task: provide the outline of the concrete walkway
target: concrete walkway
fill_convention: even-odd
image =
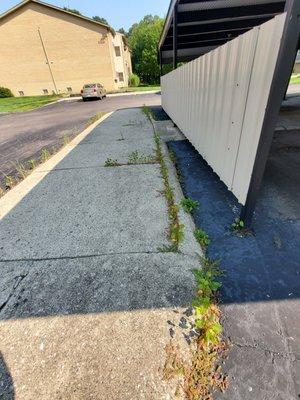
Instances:
[[[0,200],[0,398],[21,400],[90,399],[116,400],[169,399],[173,390],[161,377],[165,356],[164,348],[170,338],[168,320],[176,318],[176,310],[183,310],[191,300],[194,282],[191,270],[196,265],[197,245],[192,239],[193,223],[187,215],[180,215],[186,227],[186,240],[181,249],[181,254],[161,252],[162,246],[169,244],[167,237],[168,217],[166,202],[162,193],[163,183],[158,164],[130,165],[108,168],[104,167],[107,157],[125,164],[134,150],[147,155],[154,154],[153,128],[140,109],[116,111],[97,126],[80,135],[57,155],[34,171],[29,177]],[[182,195],[179,185],[170,167],[171,177],[178,201]]]

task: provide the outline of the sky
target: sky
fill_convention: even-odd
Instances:
[[[106,0],[43,0],[46,2],[61,7],[65,6],[78,9],[83,15],[90,17],[97,15],[106,18],[110,25],[115,29],[119,29],[122,27],[127,30],[133,23],[138,22],[147,14],[155,14],[164,17],[166,14],[169,6],[170,0],[114,0],[110,1]],[[0,0],[0,14],[19,3],[17,0]]]

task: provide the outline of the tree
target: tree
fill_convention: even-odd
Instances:
[[[74,14],[78,15],[82,15],[81,12],[76,9],[72,9],[67,7],[63,7],[63,9]]]
[[[128,33],[126,32],[124,28],[121,28],[117,31],[120,33],[127,37],[128,37]]]
[[[132,52],[133,67],[135,72],[141,79],[143,83],[151,84],[155,84],[159,83],[160,74],[160,70],[157,58],[157,52],[158,44],[162,31],[164,23],[164,19],[158,16],[146,15],[139,23],[132,26],[129,31],[129,41]]]
[[[102,17],[97,16],[93,16],[92,18],[93,20],[101,23],[107,25],[109,25],[108,21],[104,18]]]

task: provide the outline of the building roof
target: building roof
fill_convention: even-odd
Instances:
[[[44,2],[39,0],[23,0],[23,1],[19,3],[2,14],[0,16],[0,20],[5,17],[9,15],[25,5],[29,3],[34,3],[56,10],[65,13],[81,19],[86,20],[95,24],[103,27],[110,31],[114,36],[115,34],[115,30],[111,27],[110,26],[94,20],[91,18],[81,15],[75,14],[69,11],[59,7]]]
[[[159,45],[162,62],[167,63],[172,60],[173,46],[173,28],[174,12],[177,8],[177,57],[178,61],[188,61],[208,52],[258,25],[262,24],[276,15],[284,12],[286,0],[171,0],[165,24]]]

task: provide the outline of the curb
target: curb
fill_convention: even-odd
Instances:
[[[56,165],[61,161],[96,127],[113,114],[113,112],[105,114],[105,115],[85,129],[79,134],[69,143],[61,149],[48,160],[45,162],[39,165],[23,180],[6,193],[5,195],[0,198],[0,220],[6,216],[40,181],[42,181],[45,176],[52,172]]]

